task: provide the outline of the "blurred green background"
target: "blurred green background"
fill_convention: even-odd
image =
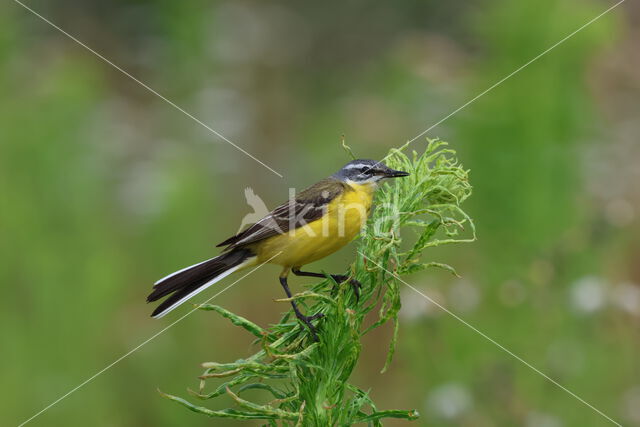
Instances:
[[[153,280],[216,253],[212,245],[235,233],[243,215],[251,212],[242,193],[249,186],[272,207],[288,198],[288,187],[302,188],[331,173],[348,160],[338,143],[343,132],[358,157],[378,158],[430,126],[613,4],[594,0],[509,0],[361,2],[157,1],[31,1],[27,4],[284,175],[281,179],[10,0],[0,4],[0,327],[2,332],[0,424],[17,425],[184,314],[188,305],[161,320],[150,319],[145,299]],[[428,133],[450,141],[471,173],[474,195],[466,207],[477,223],[479,242],[425,252],[428,260],[454,264],[463,279],[433,270],[407,280],[491,337],[622,424],[640,426],[640,167],[639,122],[640,7],[629,0]],[[606,425],[610,422],[445,313],[406,289],[398,353],[389,373],[381,374],[389,328],[367,338],[353,383],[371,392],[380,409],[418,409],[423,416],[414,425],[548,427]],[[115,426],[238,425],[242,423],[205,419],[159,397],[155,388],[185,396],[187,387],[196,388],[200,362],[233,360],[249,354],[252,339],[213,314],[195,312],[32,421],[32,426],[80,425]],[[272,301],[282,296],[274,267],[264,267],[216,299],[216,303],[267,326],[287,307]],[[339,272],[354,258],[347,248],[313,267]],[[206,403],[215,409],[232,404],[224,398]]]

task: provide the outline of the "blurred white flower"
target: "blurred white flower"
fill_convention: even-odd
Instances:
[[[578,311],[585,313],[592,313],[601,309],[605,302],[605,287],[602,280],[600,278],[593,276],[587,276],[578,280],[571,285],[570,292],[570,301],[573,307]]]
[[[553,415],[545,413],[537,412],[532,412],[527,415],[525,422],[525,427],[561,427],[563,424],[560,419]]]
[[[407,287],[403,287],[401,291],[401,297],[402,307],[399,314],[402,318],[410,321],[419,319],[423,317],[434,317],[440,315],[443,311],[428,299]],[[441,292],[434,289],[424,288],[420,289],[420,292],[426,295],[431,299],[444,306],[445,304],[445,299]]]
[[[474,310],[480,302],[481,297],[479,289],[473,281],[462,279],[455,282],[449,289],[449,299],[451,306],[453,312],[469,313]]]
[[[403,319],[410,321],[418,319],[424,316],[425,307],[428,302],[421,299],[416,298],[417,294],[412,290],[408,288],[403,288],[401,291],[401,301],[402,305],[399,314],[399,316]]]
[[[616,306],[632,315],[640,316],[640,285],[632,283],[624,283],[616,285],[611,294],[612,301]]]
[[[473,407],[473,398],[467,387],[459,383],[446,383],[435,388],[429,395],[427,399],[426,406],[427,411],[445,419],[452,419],[457,418],[466,413]]]
[[[623,408],[623,412],[627,418],[631,421],[635,423],[640,424],[640,385],[633,387],[626,392],[623,397],[622,401]]]

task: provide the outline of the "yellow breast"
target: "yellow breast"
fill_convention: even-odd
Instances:
[[[255,249],[258,254],[258,262],[265,262],[278,253],[283,252],[269,262],[288,267],[301,266],[325,257],[341,248],[351,241],[358,233],[367,220],[371,207],[375,184],[366,184],[362,185],[350,184],[350,188],[338,196],[328,204],[325,215],[321,218],[287,233],[272,237],[256,244]]]

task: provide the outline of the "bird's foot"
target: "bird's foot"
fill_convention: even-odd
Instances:
[[[330,276],[334,279],[336,283],[340,284],[348,280],[356,297],[356,303],[360,302],[359,301],[360,295],[360,289],[362,288],[362,284],[358,281],[354,279],[350,279],[348,275],[332,275]]]
[[[317,330],[315,326],[310,322],[312,321],[324,317],[324,313],[317,313],[311,316],[306,316],[302,314],[299,310],[295,309],[295,313],[297,318],[308,327],[312,335],[314,343],[319,341],[317,334]]]

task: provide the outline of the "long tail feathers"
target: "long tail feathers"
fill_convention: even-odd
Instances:
[[[225,277],[251,263],[255,258],[255,254],[247,249],[237,249],[178,271],[171,274],[156,282],[151,293],[147,298],[147,302],[155,301],[170,294],[152,313],[152,317],[160,318],[189,299]]]

